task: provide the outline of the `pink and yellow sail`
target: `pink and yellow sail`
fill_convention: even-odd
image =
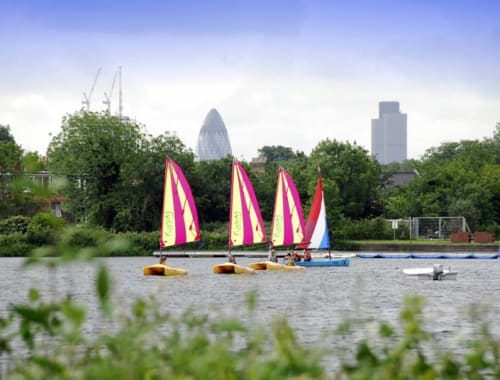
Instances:
[[[168,158],[165,165],[164,188],[161,222],[160,241],[160,247],[164,247],[173,246],[200,240],[200,232],[196,205],[188,182],[182,170],[172,159]]]
[[[232,169],[230,211],[229,234],[229,247],[262,243],[266,242],[266,237],[263,220],[258,202],[252,185],[245,170],[239,162],[233,159]]]
[[[278,180],[276,189],[275,202],[272,225],[272,246],[281,246],[302,243],[304,238],[304,228],[303,213],[299,194],[292,178],[286,169],[279,167]]]

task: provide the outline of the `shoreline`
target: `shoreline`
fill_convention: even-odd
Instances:
[[[359,250],[355,251],[351,250],[347,251],[331,250],[332,257],[353,257],[361,253],[380,254],[388,253],[405,255],[412,254],[435,256],[437,254],[483,254],[500,253],[500,243],[498,244],[448,244],[444,245],[426,244],[359,244]],[[168,257],[219,257],[223,258],[228,256],[228,250],[196,251],[163,251],[162,254]],[[249,251],[238,251],[232,250],[231,254],[236,257],[264,258],[268,257],[269,250]],[[313,257],[318,258],[323,257],[327,252],[313,252]],[[277,257],[283,257],[290,251],[277,251]],[[154,251],[153,256],[160,256],[160,251]]]

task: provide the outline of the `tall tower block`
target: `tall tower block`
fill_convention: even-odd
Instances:
[[[384,101],[379,103],[379,118],[371,120],[371,155],[381,164],[385,164],[402,162],[407,159],[407,115],[400,112],[399,107],[399,102],[393,101]]]

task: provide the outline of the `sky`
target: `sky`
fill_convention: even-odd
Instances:
[[[491,137],[500,116],[500,1],[416,1],[240,0],[162,0],[0,0],[0,125],[9,125],[16,142],[27,151],[36,151],[44,155],[50,141],[60,130],[63,117],[81,110],[84,94],[90,95],[96,72],[100,70],[90,101],[90,111],[104,111],[105,93],[110,94],[113,78],[120,66],[122,71],[123,114],[143,124],[147,133],[156,136],[168,131],[175,134],[194,152],[200,129],[209,110],[216,107],[224,120],[235,156],[246,161],[258,155],[258,149],[266,145],[281,145],[308,154],[321,141],[327,139],[355,143],[371,151],[371,119],[378,117],[378,101],[399,101],[401,110],[408,118],[408,158],[420,159],[426,150],[446,142]],[[118,89],[116,85],[111,98],[111,113],[118,113]]]

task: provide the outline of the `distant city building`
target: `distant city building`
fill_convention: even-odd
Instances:
[[[250,165],[251,169],[255,172],[259,172],[264,173],[265,171],[265,166],[267,162],[267,158],[266,155],[261,153],[258,157],[252,158]]]
[[[197,160],[202,161],[215,160],[220,159],[232,154],[232,152],[228,135],[225,125],[220,115],[216,109],[211,109],[206,117],[199,133],[196,151]]]
[[[402,186],[410,182],[416,177],[420,174],[415,170],[408,170],[406,171],[402,171],[393,173],[387,180],[387,186],[390,187]]]
[[[372,134],[371,147],[371,155],[381,164],[387,164],[397,162],[404,162],[407,158],[407,115],[400,112],[399,107],[399,102],[391,101],[379,102],[379,118],[371,121]]]

